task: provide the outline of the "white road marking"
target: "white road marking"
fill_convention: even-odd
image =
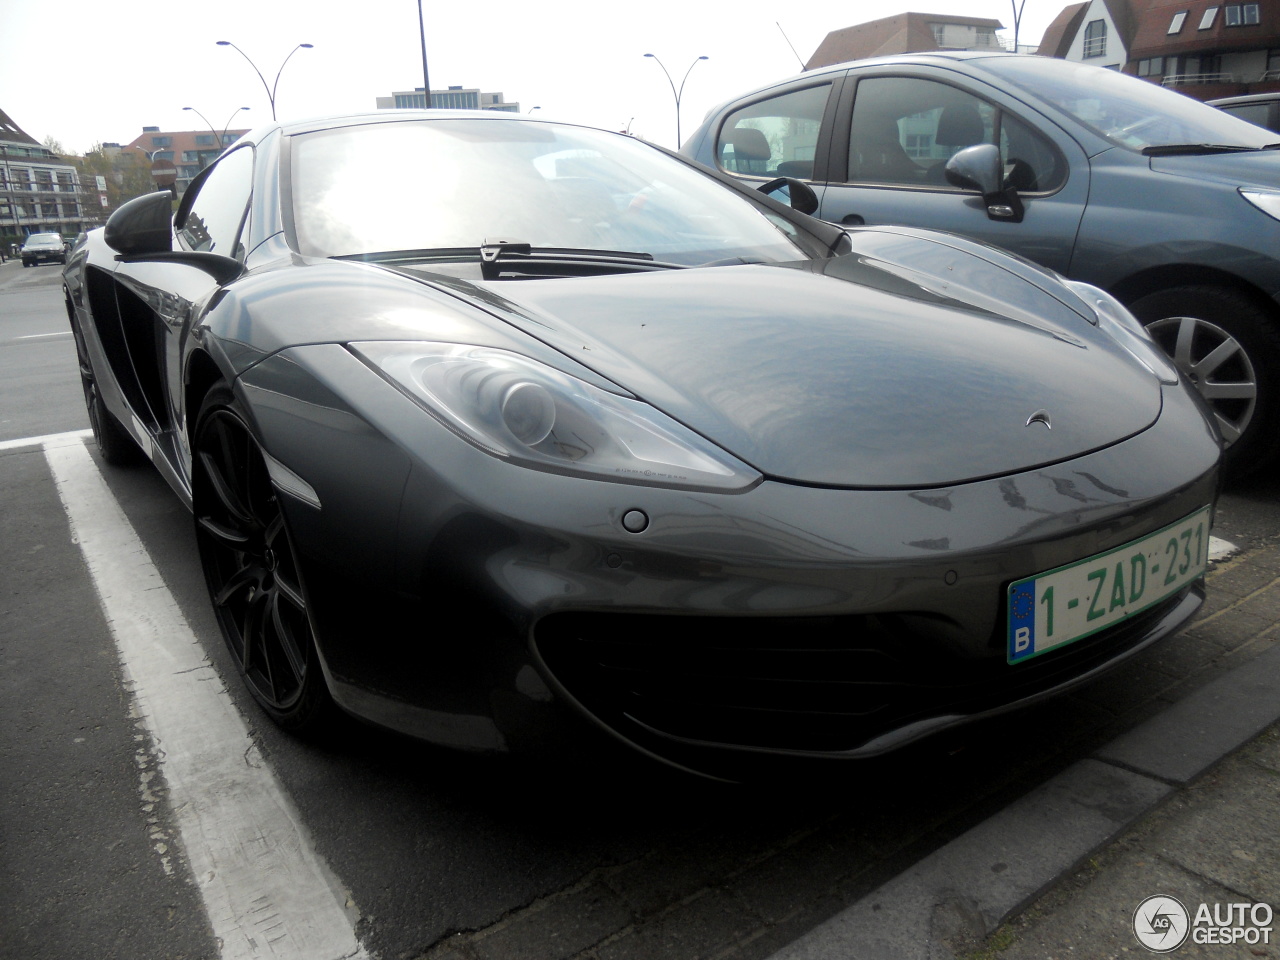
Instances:
[[[83,445],[82,441],[93,434],[89,428],[84,430],[41,436],[0,441],[0,452],[15,449],[37,446],[48,448],[78,444]]]
[[[81,549],[115,640],[136,710],[152,736],[184,846],[224,960],[331,960],[368,957],[358,940],[337,879],[313,850],[306,830],[271,771],[265,766],[240,714],[81,439],[82,433],[41,438],[75,540]]]
[[[58,338],[65,338],[73,336],[69,330],[63,332],[33,335],[26,335],[15,338],[15,341]]]

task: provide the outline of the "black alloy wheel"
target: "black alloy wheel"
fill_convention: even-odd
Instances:
[[[252,695],[279,726],[298,733],[315,732],[329,717],[331,702],[318,661],[306,592],[277,492],[271,483],[263,453],[230,391],[219,386],[206,397],[196,427],[193,455],[193,499],[198,545],[211,599],[225,640]]]

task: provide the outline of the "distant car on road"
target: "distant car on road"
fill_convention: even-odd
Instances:
[[[998,245],[1112,293],[1137,315],[1210,404],[1227,443],[1226,464],[1236,475],[1265,466],[1280,453],[1280,159],[1276,135],[1171,90],[1113,71],[1048,57],[960,52],[871,59],[818,69],[743,95],[713,110],[681,152],[749,183],[787,176],[809,182],[818,197],[816,216],[838,224],[899,224],[953,231]]]
[[[1274,132],[1280,132],[1280,91],[1268,93],[1245,95],[1207,101],[1208,104],[1239,118],[1266,128]]]
[[[44,262],[66,263],[67,255],[67,248],[61,235],[54,233],[36,233],[27,237],[21,248],[20,254],[24,267],[29,267]]]

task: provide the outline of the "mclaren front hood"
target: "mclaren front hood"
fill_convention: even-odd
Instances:
[[[860,252],[831,260],[781,265],[739,265],[615,276],[486,284],[475,304],[493,313],[506,300],[503,319],[553,346],[689,426],[773,478],[805,484],[858,488],[944,486],[1059,462],[1114,444],[1149,427],[1162,410],[1158,379],[1091,321],[1080,297],[1045,272],[997,254],[989,260],[965,249],[917,237],[880,234]]]

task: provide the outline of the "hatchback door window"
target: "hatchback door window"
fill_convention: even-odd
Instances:
[[[848,177],[850,182],[946,187],[945,165],[960,150],[979,144],[999,145],[1007,183],[1022,192],[1042,192],[1060,187],[1066,168],[1051,145],[1027,125],[980,98],[947,84],[918,78],[874,77],[858,82],[851,126]]]
[[[832,85],[828,83],[789,92],[783,95],[751,104],[729,115],[720,130],[716,148],[717,158],[722,169],[734,174],[764,177],[784,176],[805,179],[813,178],[815,155],[823,115]]]

